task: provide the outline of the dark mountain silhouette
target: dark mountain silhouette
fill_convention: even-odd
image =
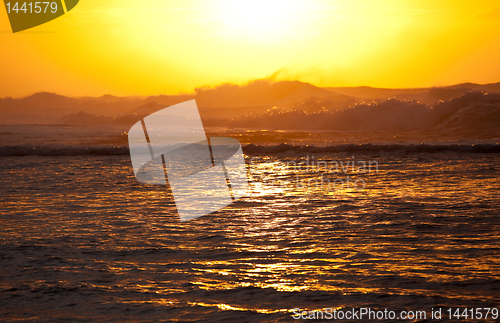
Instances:
[[[216,127],[225,126],[231,128],[240,128],[278,130],[289,130],[308,131],[315,130],[400,133],[409,132],[445,133],[450,131],[468,136],[487,138],[500,138],[500,95],[477,92],[468,92],[462,96],[446,101],[442,101],[432,106],[414,101],[391,99],[379,102],[359,103],[344,109],[324,109],[308,112],[300,106],[293,109],[275,108],[259,113],[250,114],[243,117],[230,120],[220,117],[208,118],[204,121],[205,125]]]
[[[465,83],[449,86],[444,88],[457,88],[470,89],[474,91],[495,92],[500,92],[500,82],[496,83],[492,83],[488,84],[481,85],[483,84],[469,83]]]
[[[164,107],[194,98],[192,95],[183,95],[148,97],[118,97],[110,95],[106,95],[99,97],[83,97],[77,98],[62,96],[54,93],[40,92],[27,97],[17,99],[9,98],[0,99],[0,123],[14,123],[19,124],[42,123],[56,123],[60,122],[60,118],[66,115],[82,112],[110,117],[130,112],[142,106],[156,101]]]
[[[374,100],[378,99],[381,100],[386,99],[400,95],[416,95],[426,93],[431,89],[427,88],[405,89],[394,89],[376,88],[365,86],[361,86],[359,87],[329,87],[325,88],[325,89],[349,96],[365,99]]]
[[[345,88],[320,88],[307,83],[296,81],[273,82],[266,80],[257,80],[244,85],[225,84],[210,88],[197,88],[194,94],[164,95],[145,97],[121,97],[111,96],[73,98],[45,92],[18,99],[8,98],[0,99],[0,123],[7,124],[59,123],[77,125],[117,125],[128,127],[145,116],[171,105],[196,98],[205,126],[239,128],[362,131],[414,131],[435,129],[441,131],[448,129],[455,131],[486,132],[496,137],[500,129],[500,94],[500,83],[482,85],[470,83],[459,84],[451,86],[415,89],[380,89],[368,87]]]
[[[500,94],[500,83],[484,84],[484,85],[472,83],[465,83],[455,85],[442,87],[422,88],[394,89],[389,89],[368,87],[364,86],[360,87],[346,87],[324,88],[339,93],[363,99],[378,100],[385,100],[391,98],[396,98],[408,100],[415,100],[425,104],[434,104],[443,101],[449,100],[464,95],[465,93],[474,91],[479,92],[495,93]]]
[[[280,106],[289,107],[311,98],[335,100],[335,101],[349,99],[349,95],[340,94],[328,89],[323,89],[307,83],[296,81],[291,81],[271,82],[267,80],[257,80],[246,85],[240,86],[232,84],[225,84],[212,88],[200,88],[196,89],[196,98],[200,107],[205,108],[216,108],[245,107]]]

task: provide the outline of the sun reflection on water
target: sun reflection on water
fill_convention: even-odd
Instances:
[[[497,157],[476,157],[473,163],[463,156],[450,156],[450,160],[410,157],[403,161],[388,156],[379,158],[380,170],[369,174],[348,174],[366,181],[365,189],[341,189],[329,191],[316,186],[296,186],[297,173],[301,179],[319,178],[315,172],[300,172],[287,164],[292,158],[268,157],[248,166],[251,188],[245,197],[216,213],[184,223],[179,222],[175,214],[175,204],[164,187],[138,186],[129,170],[129,161],[104,157],[98,161],[68,159],[67,165],[52,164],[49,158],[36,170],[24,167],[37,160],[14,160],[4,168],[20,168],[14,179],[8,172],[2,179],[12,187],[3,191],[5,211],[2,215],[1,241],[10,247],[1,250],[4,261],[3,276],[20,277],[18,281],[0,280],[0,286],[8,295],[14,287],[22,299],[52,292],[67,295],[78,291],[81,299],[92,302],[163,306],[185,313],[214,309],[269,314],[289,313],[296,306],[315,308],[375,304],[383,298],[400,307],[417,302],[423,306],[434,306],[435,300],[441,300],[448,306],[465,304],[482,306],[498,299],[496,286],[500,271],[498,216],[499,167],[490,170]],[[37,192],[26,199],[25,189],[30,185],[39,185]],[[78,173],[74,169],[91,166],[94,174]],[[122,184],[104,186],[105,181]],[[56,169],[61,177],[51,178]],[[324,156],[325,160],[344,157]],[[345,174],[331,174],[345,179]]]

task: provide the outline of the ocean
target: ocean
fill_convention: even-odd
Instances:
[[[187,222],[180,222],[168,186],[145,185],[135,180],[123,131],[106,127],[74,127],[59,125],[2,126],[0,154],[0,320],[8,322],[157,322],[161,321],[204,322],[290,322],[300,313],[314,316],[328,308],[340,311],[364,308],[395,311],[398,316],[388,322],[430,322],[432,313],[440,308],[446,321],[478,321],[463,317],[446,317],[449,309],[489,309],[500,308],[500,146],[496,140],[414,142],[395,138],[366,141],[367,134],[349,133],[350,141],[323,142],[324,138],[341,138],[342,134],[318,133],[316,141],[294,132],[252,132],[242,140],[250,187],[243,198],[219,211]],[[426,318],[400,319],[400,311],[426,311]],[[483,322],[494,321],[493,310]]]

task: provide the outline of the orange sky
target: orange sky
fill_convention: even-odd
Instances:
[[[82,0],[71,12],[53,21],[23,32],[12,34],[5,9],[0,8],[0,97],[10,96],[17,97],[40,91],[48,91],[74,96],[110,94],[119,95],[147,95],[191,92],[196,87],[227,82],[244,83],[249,80],[274,75],[276,79],[298,79],[322,86],[422,87],[466,82],[489,83],[500,82],[500,3],[496,0],[377,0],[291,0],[275,1],[269,0],[235,1],[231,0],[193,1]]]

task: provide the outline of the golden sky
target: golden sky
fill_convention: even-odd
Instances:
[[[190,0],[176,1],[154,0],[145,1],[127,0],[81,0],[76,7],[65,15],[43,25],[15,34],[11,32],[5,8],[0,8],[0,97],[10,96],[17,97],[45,91],[75,96],[112,94],[117,95],[148,95],[192,92],[195,87],[231,82],[241,84],[255,78],[296,79],[322,86],[421,87],[452,84],[464,82],[491,83],[500,81],[500,2],[496,0],[281,0]]]

